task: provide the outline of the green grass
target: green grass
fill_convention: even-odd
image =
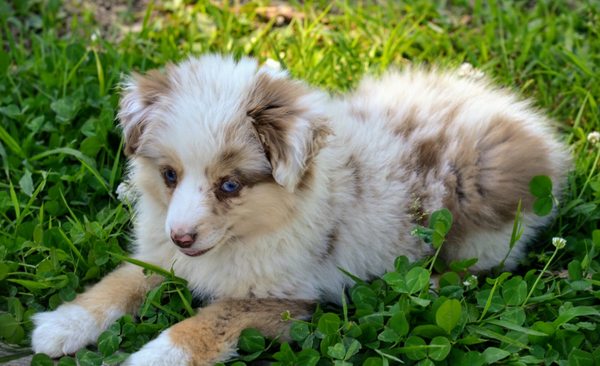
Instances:
[[[421,0],[356,6],[350,1],[325,2],[309,1],[295,5],[296,17],[283,27],[257,14],[262,2],[250,2],[238,7],[219,6],[206,2],[167,1],[151,5],[146,13],[125,12],[119,15],[117,24],[139,23],[138,31],[108,30],[91,40],[99,26],[90,10],[72,14],[59,0],[0,2],[0,259],[0,340],[27,348],[32,314],[73,299],[86,285],[96,282],[121,261],[128,247],[131,208],[119,202],[114,193],[124,169],[121,138],[114,121],[118,94],[117,85],[123,74],[158,67],[191,54],[218,52],[277,59],[296,76],[333,92],[349,90],[366,73],[380,73],[388,67],[417,63],[457,66],[466,61],[530,99],[552,116],[575,156],[575,165],[556,220],[535,242],[519,271],[476,279],[450,272],[442,277],[439,293],[428,292],[429,262],[410,264],[398,258],[397,270],[371,283],[361,283],[349,291],[343,309],[322,306],[311,321],[294,324],[292,345],[270,343],[252,331],[244,332],[239,361],[276,360],[281,364],[358,365],[416,364],[481,365],[485,363],[583,365],[600,365],[600,232],[597,228],[600,217],[600,145],[587,142],[588,132],[599,131],[600,63],[600,5],[595,1],[480,1],[432,2]],[[101,336],[100,347],[79,351],[75,356],[82,365],[114,364],[171,324],[189,315],[191,298],[181,281],[171,275],[166,284],[151,292],[141,310],[141,323],[125,316]],[[565,237],[567,246],[561,250],[552,246],[551,237]],[[419,231],[426,240],[443,233],[446,224],[440,224],[437,235],[426,229]],[[74,357],[63,357],[60,365],[74,365]],[[47,364],[47,357],[37,355],[34,364]]]

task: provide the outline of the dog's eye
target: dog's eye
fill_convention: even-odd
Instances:
[[[162,173],[165,183],[168,187],[174,187],[177,183],[177,174],[174,169],[168,167],[164,169]]]
[[[241,188],[241,184],[233,180],[227,180],[223,181],[220,187],[220,190],[226,193],[234,193],[240,190]]]

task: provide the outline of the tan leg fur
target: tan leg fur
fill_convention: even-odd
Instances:
[[[231,356],[242,330],[249,328],[256,328],[264,335],[272,338],[287,339],[290,323],[281,319],[281,314],[288,310],[295,319],[310,316],[313,310],[312,302],[300,300],[268,299],[229,299],[220,301],[200,310],[198,314],[175,325],[169,329],[169,335],[173,344],[184,349],[191,357],[192,365],[197,366],[212,365]]]
[[[115,310],[123,312],[127,314],[133,314],[141,304],[147,292],[162,281],[162,277],[155,275],[145,276],[142,268],[128,263],[121,266],[100,281],[75,299],[72,303],[82,306],[87,310],[95,317],[98,324],[104,324],[106,320],[108,310]]]

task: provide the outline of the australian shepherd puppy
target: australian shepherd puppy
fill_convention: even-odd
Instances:
[[[517,203],[522,200],[524,232],[505,265],[513,269],[524,252],[524,244],[550,219],[534,216],[528,184],[535,175],[551,176],[556,197],[563,188],[570,158],[565,147],[553,134],[548,119],[507,90],[494,87],[487,80],[462,76],[458,73],[410,69],[404,72],[390,72],[380,78],[366,78],[353,93],[336,98],[289,77],[288,73],[257,64],[254,59],[207,55],[130,78],[125,84],[118,117],[123,130],[130,164],[130,180],[139,197],[136,203],[134,258],[172,270],[187,280],[192,292],[215,300],[193,317],[173,326],[128,359],[130,365],[209,365],[225,359],[234,352],[240,330],[251,326],[274,338],[284,334],[288,326],[279,315],[288,309],[294,317],[308,316],[313,301],[339,302],[343,288],[352,282],[339,268],[367,280],[393,269],[394,258],[403,254],[413,261],[433,253],[431,247],[409,233],[416,225],[426,223],[428,213],[445,206],[453,213],[454,223],[440,256],[446,261],[476,257],[475,271],[485,271],[498,264],[507,254]],[[50,312],[36,314],[32,342],[34,350],[54,357],[74,352],[97,339],[98,335],[123,314],[136,312],[147,291],[160,282],[160,277],[145,275],[140,268],[126,263],[73,301]]]

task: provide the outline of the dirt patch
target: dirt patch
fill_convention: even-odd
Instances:
[[[146,11],[151,1],[149,0],[100,0],[96,1],[88,0],[72,0],[64,2],[64,9],[68,18],[78,17],[79,18],[88,18],[92,17],[99,31],[103,37],[115,39],[121,39],[124,34],[141,30]]]

